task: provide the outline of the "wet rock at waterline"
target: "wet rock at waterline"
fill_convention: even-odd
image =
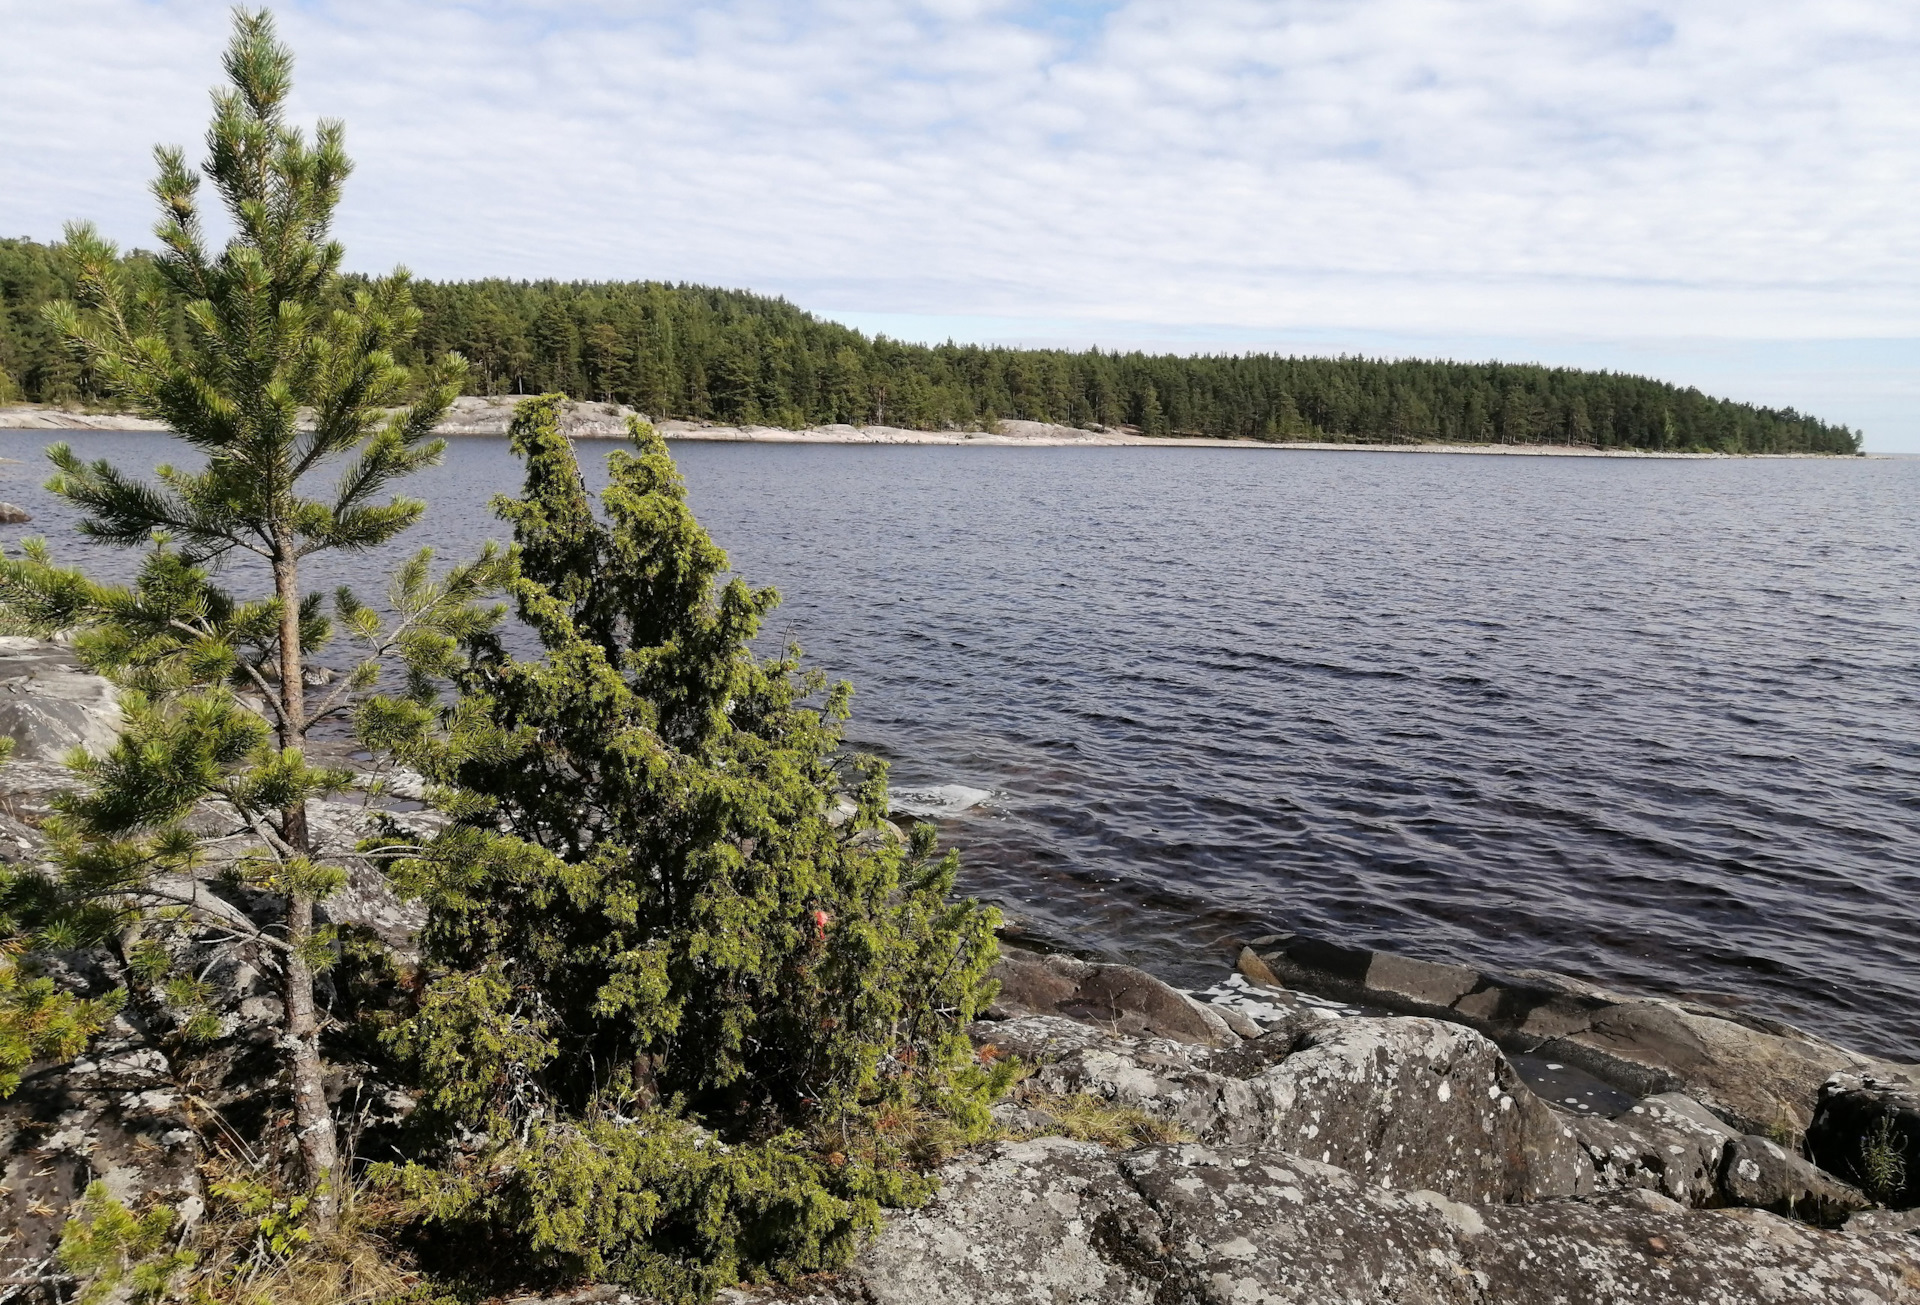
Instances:
[[[989,975],[1001,985],[991,1014],[1001,1018],[1055,1014],[1098,1027],[1116,1036],[1145,1036],[1204,1046],[1234,1046],[1240,1039],[1223,1015],[1147,973],[1131,967],[1085,962],[1065,955],[1044,955],[1002,944],[1001,957]]]
[[[1294,935],[1274,935],[1254,943],[1255,958],[1282,983],[1376,1008],[1461,1022],[1499,1040],[1581,1068],[1605,1082],[1641,1097],[1679,1090],[1710,1106],[1743,1132],[1800,1134],[1810,1125],[1821,1084],[1835,1073],[1868,1074],[1886,1081],[1920,1085],[1920,1068],[1868,1057],[1825,1041],[1781,1021],[1669,999],[1625,995],[1564,976],[1533,970],[1502,976]]]
[[[23,508],[8,502],[0,502],[0,524],[21,524],[30,523],[33,519],[32,515]]]

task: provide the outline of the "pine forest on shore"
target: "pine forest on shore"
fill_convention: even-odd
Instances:
[[[740,291],[652,282],[572,283],[488,280],[414,285],[424,325],[401,363],[413,365],[452,349],[469,359],[469,391],[484,394],[564,392],[578,399],[618,401],[657,416],[798,428],[836,422],[928,429],[981,427],[1001,418],[1137,428],[1145,434],[1370,443],[1562,444],[1603,448],[1740,453],[1859,453],[1860,433],[1798,413],[1713,398],[1693,389],[1626,374],[1518,364],[1236,355],[1194,356],[907,343],[868,336],[775,299]],[[89,403],[101,396],[40,319],[42,304],[73,294],[72,273],[55,247],[24,239],[0,239],[0,402]],[[341,285],[348,293],[364,280],[348,276]]]

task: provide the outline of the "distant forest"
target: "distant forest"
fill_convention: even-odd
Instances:
[[[656,416],[795,427],[837,422],[929,429],[985,427],[999,418],[1018,418],[1072,425],[1133,426],[1148,434],[1379,443],[1444,442],[1575,445],[1676,451],[1857,453],[1860,435],[1802,414],[1711,398],[1695,390],[1630,375],[1516,364],[1234,355],[1194,356],[901,343],[824,321],[780,299],[692,285],[491,281],[414,284],[424,321],[416,346],[427,355],[454,349],[469,359],[474,393],[565,392],[578,399],[619,401]],[[87,402],[95,398],[82,371],[56,348],[40,316],[41,304],[70,293],[71,279],[55,249],[32,241],[0,239],[0,401]]]

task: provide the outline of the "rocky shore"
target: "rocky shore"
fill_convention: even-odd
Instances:
[[[1003,1139],[948,1161],[932,1203],[894,1216],[848,1271],[814,1282],[731,1292],[734,1305],[778,1301],[836,1305],[1318,1305],[1322,1302],[1536,1305],[1920,1302],[1920,1067],[1865,1057],[1773,1020],[1625,993],[1538,971],[1501,977],[1293,936],[1251,939],[1204,993],[1184,993],[1137,969],[1006,947],[998,1003],[969,1031],[983,1061],[1015,1056],[1031,1071],[996,1109]],[[205,972],[223,1022],[220,1039],[190,1062],[169,1052],[155,1013],[131,1003],[79,1062],[36,1068],[0,1110],[0,1279],[42,1281],[67,1210],[94,1178],[124,1201],[166,1200],[191,1220],[204,1205],[201,1138],[209,1120],[250,1118],[272,1092],[279,1008],[258,968],[210,945]],[[0,773],[0,858],[36,862],[51,795],[71,781],[56,759],[72,747],[104,748],[118,726],[115,693],[56,643],[0,639],[0,728],[17,746]],[[420,918],[372,866],[350,863],[350,886],[325,904],[332,922],[363,928],[407,959]],[[410,1100],[348,1065],[330,1086],[366,1137],[406,1114]],[[51,973],[70,988],[97,993],[123,979],[104,951],[51,957]],[[310,808],[316,826],[348,844],[368,813],[345,794]],[[1605,1090],[1587,1102],[1539,1090],[1555,1070],[1586,1075]],[[630,1301],[617,1289],[589,1286],[520,1303]],[[214,863],[181,892],[208,894],[222,866]],[[242,854],[248,838],[235,830],[222,855]],[[230,896],[223,909],[249,912],[258,904]]]
[[[1233,440],[1193,436],[1159,437],[1142,435],[1135,427],[1079,427],[1015,419],[997,420],[990,430],[923,430],[876,424],[831,424],[802,429],[665,419],[656,424],[669,440],[795,444],[907,445],[1049,447],[1174,446],[1532,456],[1680,459],[1767,458],[1826,458],[1829,454],[1733,454],[1670,452],[1549,445],[1433,444]],[[0,429],[162,430],[161,424],[122,414],[93,413],[41,406],[0,407]],[[515,406],[525,395],[469,396],[459,398],[435,432],[447,436],[504,436]],[[626,418],[639,414],[622,404],[569,401],[562,428],[575,439],[624,439]]]

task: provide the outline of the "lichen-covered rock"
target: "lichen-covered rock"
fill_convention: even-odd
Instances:
[[[1769,1210],[1823,1226],[1838,1226],[1852,1214],[1870,1207],[1872,1202],[1857,1189],[1824,1172],[1809,1161],[1766,1138],[1747,1134],[1728,1143],[1722,1163],[1719,1186],[1731,1204]]]
[[[876,1305],[920,1305],[924,1302],[1090,1302],[1148,1305],[1155,1300],[1150,1275],[1126,1253],[1139,1228],[1158,1221],[1106,1151],[1096,1145],[1055,1138],[1000,1146],[981,1157],[944,1170],[941,1194],[925,1209],[897,1216],[860,1260],[861,1299]]]
[[[71,649],[56,643],[31,638],[0,636],[0,736],[14,739],[14,757],[26,761],[56,762],[78,747],[99,755],[111,747],[123,724],[117,694],[112,682],[85,669]]]
[[[1268,1054],[1285,1055],[1286,1047],[1263,1039],[1232,1050],[1216,1050],[1170,1039],[1115,1037],[1089,1025],[1060,1016],[1029,1016],[1005,1021],[977,1023],[971,1031],[975,1041],[1021,1058],[1035,1069],[1024,1087],[1046,1093],[1090,1094],[1178,1125],[1196,1136],[1249,1142],[1263,1136],[1267,1127],[1260,1101],[1247,1079],[1269,1064]]]
[[[1437,1190],[1453,1198],[1484,1201],[1533,1200],[1594,1190],[1593,1161],[1574,1133],[1574,1120],[1553,1110],[1527,1089],[1497,1046],[1471,1030],[1441,1021],[1409,1018],[1349,1019],[1320,1023],[1293,1051],[1263,1039],[1232,1050],[1206,1050],[1163,1040],[1114,1038],[1068,1020],[1040,1017],[976,1027],[1000,1047],[1038,1065],[1032,1083],[1044,1091],[1089,1093],[1176,1123],[1206,1142],[1279,1147],[1341,1167],[1372,1183]]]
[[[1719,1202],[1725,1151],[1736,1135],[1696,1102],[1679,1094],[1665,1094],[1645,1099],[1615,1119],[1581,1118],[1572,1124],[1578,1141],[1587,1151],[1595,1173],[1594,1188],[1601,1192],[1641,1190],[1656,1191],[1688,1206],[1702,1206]]]
[[[189,1224],[205,1209],[200,1174],[201,1146],[166,1060],[125,1017],[117,1017],[77,1062],[29,1074],[16,1094],[0,1105],[0,1246],[0,1278],[19,1281],[48,1271],[68,1209],[92,1181],[103,1181],[112,1197],[132,1205],[150,1199],[174,1206]]]
[[[1154,1147],[1115,1157],[1084,1144],[1049,1141],[1002,1148],[948,1165],[942,1194],[924,1210],[895,1218],[839,1281],[794,1292],[740,1292],[737,1301],[859,1302],[874,1305],[1520,1305],[1909,1305],[1920,1300],[1920,1265],[1899,1234],[1833,1235],[1756,1210],[1688,1210],[1655,1193],[1637,1192],[1608,1200],[1475,1205],[1431,1191],[1389,1191],[1330,1165],[1275,1150],[1194,1145]]]
[[[1399,1188],[1436,1190],[1451,1198],[1484,1202],[1541,1199],[1593,1190],[1592,1166],[1571,1127],[1575,1121],[1551,1109],[1524,1085],[1510,1063],[1491,1041],[1469,1029],[1437,1019],[1345,1019],[1310,1031],[1302,1049],[1255,1080],[1255,1089],[1267,1103],[1268,1125],[1263,1142],[1340,1167],[1369,1182]]]

